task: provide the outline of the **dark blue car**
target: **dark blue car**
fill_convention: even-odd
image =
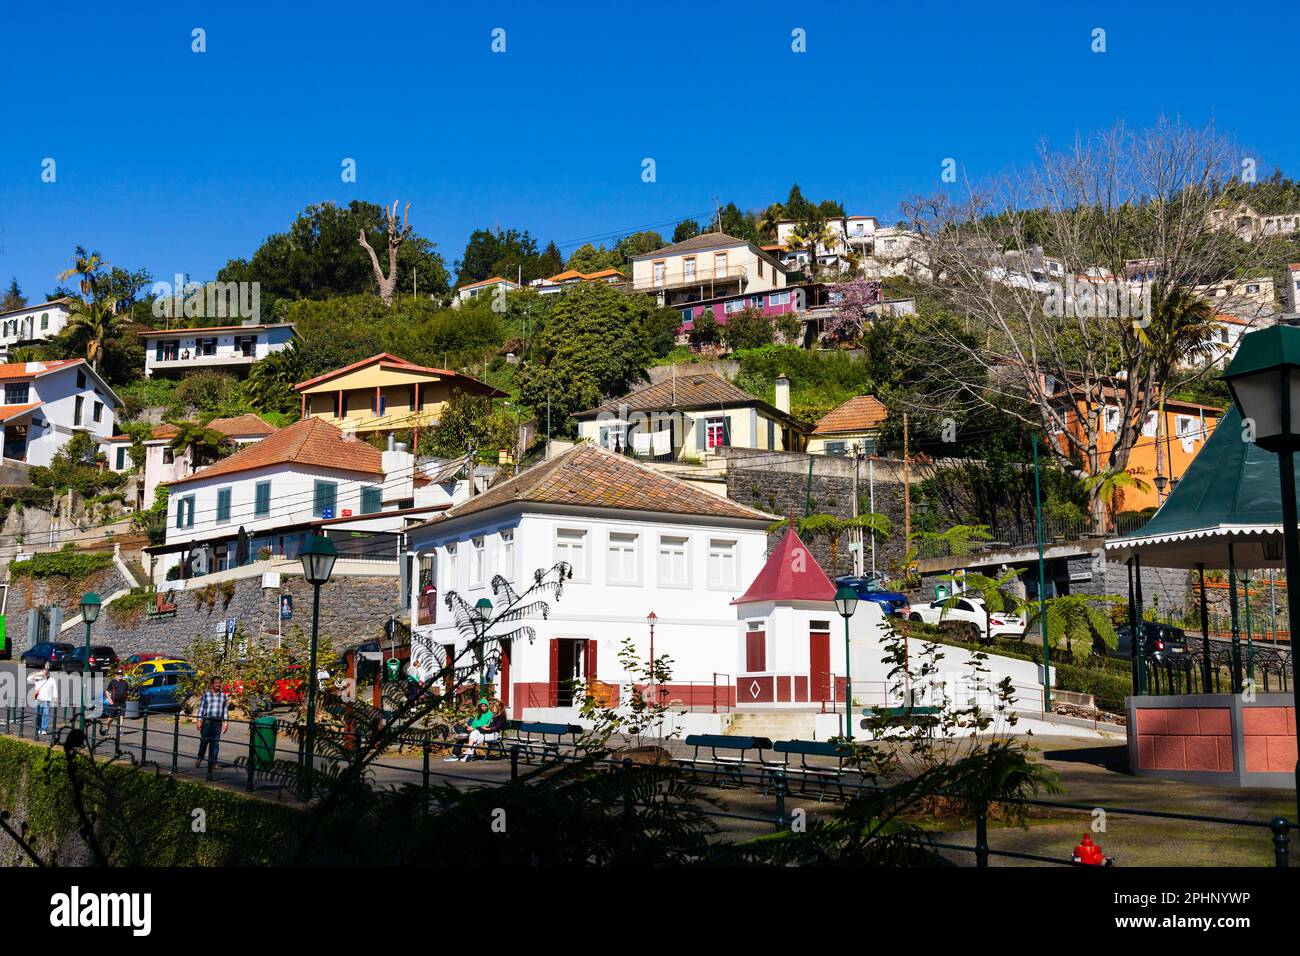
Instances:
[[[877,603],[886,616],[894,615],[905,617],[910,609],[910,602],[905,594],[883,588],[877,579],[870,577],[841,576],[834,580],[837,587],[850,587],[857,593],[860,599]]]

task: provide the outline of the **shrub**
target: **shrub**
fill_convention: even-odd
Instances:
[[[64,577],[80,580],[113,566],[113,552],[80,552],[65,549],[57,552],[48,552],[35,555],[29,560],[11,563],[10,568],[11,575],[38,578]]]

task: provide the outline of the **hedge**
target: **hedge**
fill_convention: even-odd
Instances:
[[[296,844],[302,813],[294,806],[251,798],[231,791],[170,777],[152,768],[143,771],[125,763],[101,763],[104,787],[86,773],[83,778],[91,781],[85,792],[106,833],[126,828],[139,847],[138,862],[144,865],[171,866],[275,865],[289,862],[284,858]],[[64,856],[86,852],[78,831],[65,754],[61,749],[0,736],[0,808],[12,813],[11,824],[27,822],[29,840],[46,861],[57,850]],[[109,858],[114,865],[130,864],[125,840],[116,839]],[[107,790],[126,816],[115,816],[107,807]],[[11,842],[0,854],[10,859],[23,853]],[[0,832],[0,841],[10,840]]]
[[[86,552],[63,550],[61,551],[40,553],[25,561],[15,562],[10,565],[10,571],[12,576],[29,576],[38,578],[63,577],[82,580],[97,572],[105,570],[113,566],[113,553],[104,551]]]

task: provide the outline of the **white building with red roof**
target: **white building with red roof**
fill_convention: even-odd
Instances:
[[[3,433],[3,457],[10,462],[22,462],[29,465],[48,466],[58,451],[78,432],[88,433],[99,446],[114,433],[115,412],[123,404],[110,387],[84,359],[0,364],[0,382],[4,388],[4,401],[0,408],[0,429]]]

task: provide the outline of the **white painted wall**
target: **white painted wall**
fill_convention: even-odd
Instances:
[[[245,327],[207,333],[200,331],[174,335],[152,335],[145,339],[145,373],[147,377],[160,370],[183,371],[189,368],[205,368],[223,365],[249,365],[289,346],[294,338],[294,331],[291,325],[283,324],[260,328]],[[159,342],[174,341],[178,342],[177,354],[182,357],[188,353],[188,358],[160,361],[158,357]],[[198,340],[216,337],[217,341],[215,355],[197,357]],[[235,339],[256,336],[252,357],[246,357],[235,346]]]
[[[30,381],[29,402],[44,403],[30,415],[27,444],[27,462],[32,465],[48,466],[55,455],[77,431],[85,431],[95,438],[97,446],[114,433],[115,400],[90,372],[87,366],[68,366]],[[77,399],[81,398],[81,417],[79,425],[76,417]],[[95,420],[97,404],[99,408],[99,421]],[[83,378],[78,385],[78,375]]]
[[[42,341],[53,338],[66,326],[70,313],[68,305],[45,303],[39,305],[7,313],[0,317],[0,349],[9,349],[23,342]]]

